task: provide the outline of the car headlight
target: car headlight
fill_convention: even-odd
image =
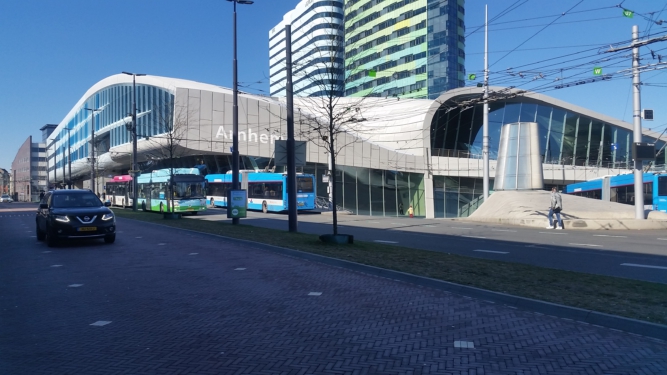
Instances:
[[[67,216],[63,215],[55,215],[54,217],[56,221],[63,222],[69,222],[69,220]]]
[[[108,213],[103,215],[102,220],[106,221],[110,220],[114,218],[114,215],[112,213]]]

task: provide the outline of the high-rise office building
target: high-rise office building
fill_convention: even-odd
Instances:
[[[298,96],[325,96],[332,92],[335,96],[344,96],[344,62],[343,58],[344,42],[343,0],[302,0],[295,8],[284,16],[282,21],[269,31],[270,96],[286,96],[286,44],[285,25],[291,25],[292,56],[293,78],[293,95]]]
[[[464,86],[465,68],[465,47],[464,0],[347,0],[345,6],[345,32],[346,96],[368,96],[422,98],[434,99],[447,90]]]

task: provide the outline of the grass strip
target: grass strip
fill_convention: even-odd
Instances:
[[[371,242],[356,241],[352,244],[327,244],[320,241],[318,235],[299,233],[270,229],[241,224],[234,226],[229,222],[208,220],[204,218],[184,218],[180,220],[164,220],[161,214],[118,209],[113,209],[117,216],[201,232],[254,241],[350,261],[504,293],[661,324],[667,324],[667,284],[656,283],[553,269],[509,262],[497,261]]]

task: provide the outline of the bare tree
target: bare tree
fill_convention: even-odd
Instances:
[[[302,109],[298,118],[299,126],[299,138],[312,142],[319,147],[324,148],[329,157],[329,199],[332,210],[333,226],[333,234],[338,235],[336,191],[336,158],[348,145],[362,140],[357,136],[365,132],[361,123],[368,120],[364,115],[367,106],[366,99],[376,91],[372,88],[362,97],[344,97],[347,78],[344,63],[344,39],[340,33],[332,35],[325,41],[315,41],[313,48],[302,53],[310,57],[301,60],[292,67],[295,92],[294,102]],[[331,22],[329,27],[342,29],[344,25]]]
[[[187,107],[174,102],[169,101],[160,104],[153,108],[154,115],[158,126],[158,131],[159,135],[150,137],[149,140],[152,144],[153,153],[158,158],[165,161],[169,170],[169,188],[167,192],[167,212],[174,212],[174,207],[173,200],[175,191],[174,186],[175,165],[177,159],[186,156],[190,154],[190,150],[182,145],[187,141],[187,134],[189,129]]]

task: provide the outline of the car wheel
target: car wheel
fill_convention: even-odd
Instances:
[[[262,206],[262,212],[264,213],[268,213],[268,205],[266,201],[263,201]]]
[[[36,221],[36,236],[38,241],[44,241],[45,237],[46,239],[46,234],[39,229],[39,225]]]
[[[46,237],[47,247],[55,247],[58,245],[58,241],[56,236],[50,231],[48,227],[47,226]]]
[[[108,244],[111,244],[115,242],[116,235],[114,234],[110,234],[112,235],[106,235],[104,238],[104,242]]]

